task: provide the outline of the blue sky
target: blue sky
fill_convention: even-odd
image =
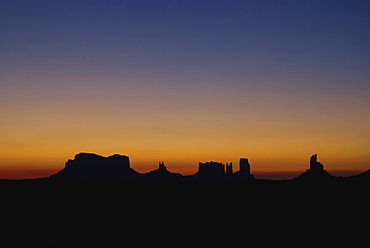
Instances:
[[[369,144],[370,136],[366,131],[370,125],[370,1],[0,1],[0,112],[3,117],[3,151],[1,155],[4,161],[14,161],[18,150],[27,154],[16,166],[26,166],[25,160],[39,161],[46,168],[57,168],[57,164],[81,151],[96,152],[105,155],[116,153],[130,153],[137,161],[138,167],[164,160],[177,164],[179,170],[196,164],[200,160],[228,160],[248,156],[255,157],[260,170],[265,171],[288,163],[283,159],[275,162],[276,153],[298,165],[313,153],[324,153],[336,169],[346,168],[363,169],[370,161],[370,153],[364,148]],[[355,155],[360,165],[353,167],[350,162]],[[346,159],[345,150],[354,155]],[[285,170],[294,170],[293,165],[289,165]],[[44,146],[51,147],[45,154]],[[56,161],[50,162],[49,157],[55,157]],[[215,145],[218,139],[222,145]]]

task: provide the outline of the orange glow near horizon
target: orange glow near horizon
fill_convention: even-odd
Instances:
[[[14,98],[3,115],[2,124],[3,133],[0,142],[0,178],[11,175],[10,171],[14,171],[13,178],[21,178],[31,174],[22,171],[40,171],[40,176],[45,175],[44,171],[57,171],[63,168],[66,161],[79,152],[90,152],[105,156],[116,154],[129,155],[132,167],[140,173],[156,168],[159,161],[164,161],[170,171],[177,172],[185,175],[196,173],[198,162],[215,161],[226,163],[233,162],[235,171],[240,157],[249,158],[252,170],[261,173],[279,173],[279,171],[305,171],[308,167],[308,158],[315,153],[319,153],[319,159],[328,171],[366,171],[370,163],[368,123],[370,123],[370,115],[363,115],[367,110],[358,108],[356,113],[349,106],[356,103],[340,99],[343,108],[325,103],[325,99],[316,98],[313,104],[308,104],[303,96],[299,101],[296,96],[286,97],[282,100],[273,98],[245,97],[229,90],[229,94],[217,96],[206,92],[196,94],[153,91],[127,95],[127,99],[119,94],[105,94],[103,89],[100,94],[80,92],[85,97],[77,97],[79,92],[74,92],[66,102],[65,95],[58,95],[52,102],[49,95],[42,93],[27,102],[16,103]],[[19,97],[24,100],[23,95]]]
[[[305,171],[308,167],[309,156],[316,153],[327,171],[364,171],[370,168],[370,107],[369,32],[370,20],[366,1],[360,2],[342,1],[338,3],[286,3],[272,6],[270,1],[208,1],[203,4],[183,3],[155,3],[132,1],[128,4],[80,1],[51,1],[41,7],[29,1],[5,1],[1,2],[0,76],[0,178],[20,178],[41,176],[62,169],[66,161],[79,152],[90,152],[105,156],[120,154],[129,156],[133,168],[140,172],[155,169],[160,161],[164,161],[170,171],[186,174],[195,173],[199,162],[214,161],[237,164],[240,157],[247,157],[250,161],[253,173],[273,173]]]
[[[239,158],[245,157],[250,159],[252,172],[265,173],[272,173],[304,171],[308,168],[308,158],[316,152],[327,171],[364,171],[369,169],[370,160],[369,145],[370,135],[368,131],[370,120],[367,91],[356,92],[356,97],[339,95],[326,91],[314,91],[308,87],[304,90],[269,86],[268,90],[255,88],[251,94],[247,89],[222,87],[217,90],[200,81],[196,91],[186,80],[181,85],[163,88],[147,87],[116,90],[110,86],[102,87],[91,78],[95,86],[71,90],[64,88],[46,87],[41,90],[25,87],[8,89],[8,94],[0,93],[2,104],[2,132],[0,142],[0,177],[24,178],[30,175],[25,171],[35,171],[32,175],[36,177],[38,169],[41,176],[52,170],[56,172],[64,167],[65,162],[79,152],[90,152],[105,156],[117,153],[130,157],[132,167],[140,173],[157,168],[158,161],[164,161],[170,171],[176,172],[186,175],[195,173],[199,162],[216,161],[224,163],[231,162],[237,167]],[[145,84],[139,80],[138,84]],[[20,82],[13,82],[16,86]]]
[[[142,155],[133,153],[133,157],[128,153],[117,152],[115,153],[96,153],[105,156],[109,156],[117,153],[129,156],[130,160],[131,168],[141,173],[150,172],[158,167],[158,161],[165,161],[168,171],[179,173],[183,175],[191,175],[197,172],[199,162],[215,161],[225,163],[233,162],[233,169],[235,173],[239,168],[239,158],[244,157],[248,158],[251,165],[251,173],[256,175],[259,178],[275,179],[291,177],[298,175],[308,169],[309,165],[309,156],[313,154],[306,153],[295,157],[282,154],[274,154],[274,156],[268,157],[266,155],[255,153],[255,156],[237,156],[231,157],[233,153],[217,154],[207,152],[195,154],[177,153],[171,154],[167,152],[158,153],[155,149],[152,153],[148,153],[149,159],[142,159]],[[55,154],[55,157],[37,157],[31,158],[23,157],[22,159],[10,158],[8,161],[4,160],[0,170],[0,179],[22,179],[44,177],[54,174],[63,168],[68,159],[73,159],[75,154],[66,155],[66,159],[60,154]],[[360,173],[369,169],[366,158],[364,158],[353,156],[341,158],[337,156],[333,157],[319,154],[318,160],[322,162],[326,170],[334,175],[352,175]],[[356,166],[348,166],[353,165],[353,161],[356,161]],[[80,151],[84,153],[90,151]]]

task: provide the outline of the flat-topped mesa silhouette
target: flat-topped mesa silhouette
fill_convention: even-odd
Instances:
[[[224,164],[222,163],[210,161],[211,162],[201,163],[200,161],[199,165],[198,172],[194,174],[193,178],[200,179],[211,180],[215,179],[220,180],[218,179],[233,180],[250,180],[255,178],[250,172],[250,166],[247,158],[241,158],[239,163],[240,167],[239,171],[233,173],[233,167],[232,162]]]
[[[166,166],[165,166],[163,161],[161,162],[159,162],[159,164],[158,169],[154,170],[144,174],[143,175],[145,179],[156,180],[178,180],[182,178],[182,175],[178,173],[173,173],[167,170]]]
[[[210,162],[203,163],[199,162],[198,173],[197,171],[194,175],[195,178],[204,179],[220,179],[224,178],[225,174],[225,165],[221,163],[217,162],[210,161]]]
[[[250,166],[249,162],[247,158],[240,158],[239,165],[239,171],[235,172],[234,177],[236,179],[254,179],[254,175],[250,173]]]
[[[96,154],[90,153],[80,153],[75,156],[73,160],[68,160],[62,170],[55,174],[50,176],[49,178],[55,180],[90,180],[113,179],[120,179],[137,178],[140,174],[131,168],[130,167],[129,157],[121,155],[116,154],[108,157],[104,157]]]
[[[336,178],[332,176],[324,169],[324,165],[317,161],[317,154],[315,154],[310,157],[310,168],[306,170],[307,171],[303,173],[294,179],[305,180],[314,180],[319,181],[331,179]]]

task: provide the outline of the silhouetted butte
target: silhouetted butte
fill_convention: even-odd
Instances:
[[[54,180],[95,180],[118,179],[126,179],[137,178],[140,174],[131,168],[130,167],[129,157],[116,154],[108,157],[104,157],[96,154],[90,153],[78,153],[73,160],[68,160],[62,170],[55,174],[50,176],[49,179]]]

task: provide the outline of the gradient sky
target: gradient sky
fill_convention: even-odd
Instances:
[[[328,172],[369,170],[370,161],[370,1],[343,1],[216,1],[31,1],[1,0],[0,8],[0,178],[21,178],[47,176],[63,168],[65,162],[79,152],[91,152],[106,156],[116,153],[129,156],[132,168],[140,172],[152,170],[163,160],[170,171],[185,174],[195,174],[199,162],[213,161],[238,163],[240,156],[249,158],[253,173],[281,173],[302,172],[308,168],[309,157],[316,152]]]

